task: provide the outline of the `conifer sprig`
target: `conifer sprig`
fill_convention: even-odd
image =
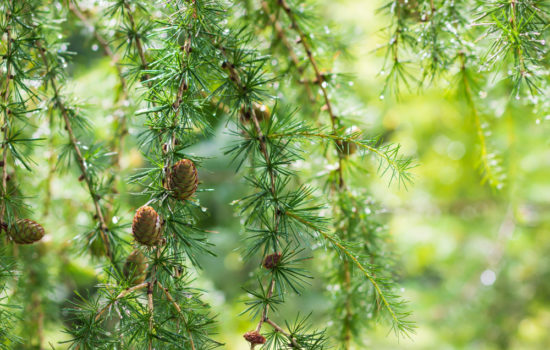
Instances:
[[[90,21],[81,11],[76,0],[68,0],[68,8],[82,23],[85,26],[92,29],[93,36],[100,46],[106,56],[108,56],[116,70],[119,83],[120,83],[120,93],[117,93],[115,103],[119,105],[123,109],[127,106],[123,106],[128,103],[129,93],[129,86],[121,66],[118,55],[113,52],[110,42],[100,32],[97,25],[93,25]],[[123,111],[120,113],[116,113],[118,117],[116,127],[116,131],[111,144],[111,150],[115,153],[114,160],[114,164],[116,168],[120,168],[120,161],[121,155],[124,150],[124,140],[128,133],[128,120],[127,122],[128,115],[127,111]]]
[[[484,63],[491,67],[495,67],[503,62],[509,63],[504,66],[512,69],[506,74],[513,84],[513,95],[520,97],[521,89],[525,86],[530,94],[542,93],[541,84],[545,84],[543,77],[548,75],[548,65],[547,61],[549,49],[545,39],[549,33],[550,7],[543,1],[494,0],[481,2],[477,15],[476,24],[485,29],[479,39],[487,40],[491,42],[484,57]]]
[[[1,156],[1,166],[0,223],[8,228],[12,226],[19,215],[25,213],[24,199],[22,193],[17,187],[16,179],[18,171],[17,161],[29,172],[33,163],[28,155],[33,145],[38,139],[29,136],[27,131],[33,127],[27,120],[28,115],[36,110],[33,106],[37,99],[35,93],[26,87],[25,80],[29,74],[29,67],[33,64],[33,60],[28,49],[28,44],[31,39],[31,32],[26,27],[34,7],[34,3],[30,3],[26,7],[11,1],[5,1],[2,5],[5,13],[0,23],[0,31],[7,40],[1,44],[1,63],[3,80],[0,86],[0,98],[2,118],[1,129],[2,133]],[[10,174],[8,169],[13,166],[13,173]]]
[[[498,158],[494,153],[490,153],[488,147],[484,127],[474,99],[474,92],[475,84],[473,74],[466,66],[467,59],[465,55],[461,54],[462,63],[460,73],[460,81],[461,93],[466,101],[472,115],[474,122],[480,147],[480,163],[479,167],[482,177],[482,183],[486,182],[492,187],[500,190],[503,186],[504,176],[498,163]]]
[[[281,183],[278,177],[286,175],[277,172],[279,164],[277,158],[273,159],[274,152],[270,152],[259,120],[255,110],[252,106],[255,101],[251,96],[255,90],[251,89],[248,78],[252,75],[249,71],[239,72],[238,68],[245,69],[238,63],[234,63],[228,53],[226,48],[221,45],[220,50],[225,59],[224,66],[228,71],[228,77],[236,91],[235,91],[242,100],[242,106],[245,114],[250,115],[250,123],[253,125],[247,128],[241,124],[242,129],[250,136],[254,135],[256,147],[260,150],[262,161],[265,165],[265,174],[261,175],[264,179],[268,179],[268,184],[264,184],[260,185],[257,181],[262,181],[262,178],[256,179],[249,179],[252,185],[257,184],[267,189],[268,194],[263,196],[263,200],[268,199],[271,203],[267,205],[274,208],[266,208],[271,218],[265,217],[266,222],[264,224],[266,229],[274,233],[285,230],[281,223],[281,215],[282,211],[278,208],[280,197]],[[277,286],[277,280],[272,275],[269,279],[265,300],[269,301],[273,296],[275,288],[285,294],[285,290],[282,285]],[[260,333],[262,326],[268,319],[269,311],[271,303],[267,302],[262,304],[259,321],[254,332]],[[280,248],[277,240],[274,241],[272,254],[276,254]],[[301,348],[292,337],[288,336],[289,340],[299,348]],[[258,343],[250,342],[250,348],[253,350]],[[267,255],[267,245],[264,249],[264,260]],[[262,283],[260,279],[260,285],[263,291]],[[278,295],[277,298],[282,298],[282,295]]]
[[[459,72],[458,94],[464,96],[464,101],[471,113],[480,152],[479,166],[481,174],[481,182],[486,182],[494,189],[501,189],[503,185],[502,169],[497,156],[488,150],[486,135],[491,125],[487,122],[481,122],[480,110],[484,108],[483,101],[474,99],[477,92],[484,98],[489,95],[502,94],[515,97],[510,104],[527,103],[536,106],[541,104],[541,99],[536,97],[547,87],[548,68],[547,59],[549,50],[545,40],[549,29],[550,8],[541,1],[466,1],[462,2],[430,0],[405,1],[391,0],[380,10],[390,16],[390,39],[386,47],[386,64],[384,70],[392,63],[381,98],[388,93],[388,86],[398,96],[400,86],[411,86],[418,82],[420,87],[427,82],[431,85],[441,85],[454,80],[454,72]],[[418,65],[420,74],[412,75],[399,67],[405,59],[414,67]],[[397,59],[396,48],[399,44],[401,48]],[[473,81],[481,82],[479,88]],[[527,95],[531,99],[522,101]],[[387,58],[393,55],[393,61]]]
[[[0,2],[0,66],[0,103],[2,143],[0,153],[1,180],[0,199],[0,232],[6,233],[5,243],[0,250],[0,348],[7,349],[38,343],[42,347],[44,316],[42,305],[42,284],[37,279],[36,269],[26,264],[25,249],[19,249],[18,245],[35,243],[43,238],[45,229],[37,222],[28,218],[32,213],[29,198],[31,186],[21,186],[36,169],[36,164],[32,158],[34,147],[41,138],[32,135],[35,129],[37,106],[40,100],[35,89],[28,86],[29,82],[38,80],[35,68],[37,64],[32,51],[32,45],[36,32],[33,17],[39,3],[35,1],[20,2],[4,0]],[[27,332],[38,339],[29,340],[18,336],[18,329],[21,324],[32,325],[33,329]],[[28,249],[33,252],[33,257],[37,262],[41,256],[41,248],[34,246]],[[28,304],[19,302],[28,298]],[[27,310],[33,311],[31,316]]]
[[[104,210],[100,200],[101,185],[94,176],[95,170],[90,157],[85,157],[81,147],[82,143],[77,138],[74,128],[75,126],[82,130],[82,125],[85,125],[86,120],[79,116],[77,109],[68,106],[62,96],[59,86],[59,79],[61,79],[62,73],[57,54],[48,49],[45,36],[35,41],[36,48],[43,64],[46,87],[49,85],[52,91],[53,95],[51,102],[54,108],[58,109],[61,115],[68,137],[70,147],[80,171],[80,175],[79,179],[84,181],[93,203],[97,225],[96,231],[103,242],[105,253],[109,258],[113,258],[112,242],[115,237],[110,229],[105,219]]]
[[[264,135],[268,140],[289,137],[307,140],[316,139],[326,146],[332,145],[333,152],[324,151],[327,162],[332,163],[334,154],[337,158],[337,164],[330,170],[327,182],[331,190],[327,200],[331,205],[334,216],[332,217],[335,233],[331,233],[326,225],[309,223],[316,218],[296,215],[289,211],[287,215],[294,217],[299,223],[319,234],[331,249],[337,252],[332,258],[331,265],[335,271],[330,273],[331,282],[337,283],[341,288],[341,292],[337,296],[334,312],[340,311],[344,315],[341,321],[335,322],[342,330],[337,339],[338,345],[346,349],[351,348],[352,334],[357,334],[376,317],[360,317],[367,314],[369,310],[382,310],[389,320],[397,334],[409,334],[413,329],[413,324],[408,319],[409,313],[403,309],[403,302],[393,294],[396,286],[392,279],[389,267],[381,270],[380,266],[387,266],[390,254],[386,251],[389,247],[380,245],[370,229],[366,229],[356,232],[358,227],[370,227],[370,219],[347,210],[354,199],[346,195],[349,192],[356,193],[360,190],[345,182],[345,167],[351,170],[354,166],[353,154],[358,150],[364,154],[372,154],[377,160],[379,174],[390,173],[390,183],[395,179],[405,187],[411,180],[410,170],[414,165],[413,159],[400,155],[400,145],[385,145],[377,138],[370,140],[364,140],[360,132],[351,128],[346,129],[343,121],[335,110],[333,100],[340,98],[336,87],[330,94],[328,88],[339,83],[330,80],[333,74],[323,73],[328,70],[319,66],[317,59],[326,62],[313,46],[311,38],[321,37],[318,32],[313,32],[307,21],[314,16],[311,9],[302,7],[298,14],[287,1],[274,1],[271,9],[265,0],[261,5],[265,14],[275,30],[273,36],[282,37],[273,14],[286,14],[289,31],[295,31],[299,39],[295,44],[303,47],[304,61],[308,63],[315,78],[311,80],[303,77],[307,70],[295,69],[304,66],[298,66],[299,59],[292,59],[294,49],[281,40],[286,50],[281,53],[280,59],[285,60],[288,54],[291,58],[287,66],[298,65],[280,73],[292,76],[294,90],[301,89],[303,82],[311,82],[317,85],[325,103],[323,107],[312,105],[313,113],[316,109],[328,112],[330,126],[325,129],[291,123],[283,134],[274,128]],[[355,211],[370,210],[370,204],[357,202],[353,204]],[[365,242],[369,246],[378,246],[380,250],[379,254],[365,249],[359,242]],[[356,269],[364,276],[360,283],[352,280],[351,276]],[[354,297],[361,290],[362,299],[373,297],[372,306]],[[373,277],[377,275],[385,277],[378,280]],[[362,339],[358,337],[354,340],[360,343]],[[328,52],[333,52],[336,48],[329,48]]]
[[[136,242],[153,246],[146,249],[135,247],[144,254],[149,267],[146,281],[139,285],[147,291],[144,299],[129,298],[127,307],[134,311],[121,318],[116,334],[110,336],[113,340],[119,337],[126,342],[151,349],[158,346],[174,348],[209,349],[220,346],[211,338],[210,329],[213,319],[209,314],[208,307],[201,299],[200,293],[190,288],[190,272],[193,267],[199,267],[197,258],[198,254],[211,254],[205,232],[194,226],[202,214],[197,199],[193,197],[199,180],[195,166],[196,159],[185,153],[185,149],[197,141],[192,126],[205,125],[206,117],[201,110],[182,108],[192,105],[200,88],[200,70],[194,71],[196,64],[201,58],[201,51],[192,51],[190,39],[182,46],[175,40],[183,31],[188,38],[201,23],[195,16],[186,16],[185,9],[200,15],[199,9],[184,8],[182,3],[170,4],[152,32],[141,32],[137,21],[150,21],[148,6],[126,1],[114,1],[107,11],[111,14],[118,14],[119,24],[118,32],[124,35],[120,47],[124,52],[124,63],[134,67],[131,71],[136,80],[142,80],[144,108],[137,114],[146,116],[145,127],[140,136],[143,152],[151,166],[132,177],[135,183],[144,187],[142,193],[150,198],[135,216],[133,229]],[[116,266],[109,268],[109,278],[114,288],[121,290],[129,281],[126,276],[121,276]],[[162,225],[155,230],[154,237],[147,238],[147,228],[152,225]],[[154,212],[156,223],[146,223]],[[96,320],[90,327],[101,327],[100,320]],[[126,288],[118,293],[109,294],[126,296]],[[155,50],[144,43],[155,43]],[[107,319],[110,315],[105,313],[101,319]],[[198,41],[202,38],[193,37]]]

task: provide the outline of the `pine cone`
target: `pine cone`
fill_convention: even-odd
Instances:
[[[153,208],[149,206],[143,206],[137,210],[133,220],[132,229],[135,240],[144,245],[151,246],[157,245],[162,235],[162,227],[161,218]]]
[[[39,224],[32,220],[28,219],[20,219],[13,225],[9,233],[10,237],[15,243],[22,244],[30,244],[38,241],[44,236],[45,232],[43,227]]]
[[[269,120],[271,115],[270,111],[268,107],[262,104],[254,103],[253,108],[254,113],[258,121],[261,122],[265,120]],[[246,124],[252,119],[252,115],[250,109],[242,105],[240,112],[240,119],[241,123]]]
[[[127,258],[125,263],[123,267],[123,275],[129,280],[130,284],[135,285],[142,283],[145,279],[147,274],[146,273],[148,266],[145,255],[139,250],[135,249]]]
[[[355,142],[343,141],[337,141],[338,151],[339,155],[343,157],[346,157],[353,154],[357,151],[357,145]],[[357,135],[357,134],[361,132],[361,131],[358,127],[354,126],[351,126],[353,127],[348,128],[346,132],[348,136],[352,137]]]
[[[246,333],[243,336],[246,340],[252,344],[263,344],[266,342],[266,338],[256,331],[250,331]]]
[[[172,166],[168,182],[168,189],[171,190],[176,198],[182,200],[186,200],[194,194],[198,185],[198,174],[194,163],[190,160],[186,159],[182,159]]]
[[[104,242],[103,241],[99,235],[95,237],[89,246],[90,252],[92,256],[97,257],[101,257],[106,255],[106,251]]]
[[[272,269],[277,265],[280,260],[283,254],[276,252],[265,257],[264,261],[263,262],[263,267],[267,269]]]
[[[340,141],[342,142],[338,142],[338,153],[343,156],[348,156],[354,154],[357,150],[357,146],[355,143],[346,141]]]

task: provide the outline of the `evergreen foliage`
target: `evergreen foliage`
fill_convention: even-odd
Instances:
[[[211,139],[221,124],[231,141],[217,156],[227,155],[247,191],[245,195],[234,199],[235,215],[241,219],[240,258],[256,268],[242,288],[246,294],[241,313],[255,325],[242,338],[251,349],[349,349],[366,347],[364,334],[381,321],[399,337],[414,337],[415,325],[399,287],[399,266],[392,236],[378,214],[384,212],[362,180],[372,173],[392,186],[404,189],[413,182],[412,170],[418,164],[397,145],[369,129],[363,119],[364,108],[347,72],[338,72],[338,57],[347,55],[348,43],[335,24],[324,21],[315,1],[279,0],[178,0],[162,1],[106,0],[94,5],[84,1],[1,0],[0,89],[2,120],[2,176],[0,215],[4,244],[0,256],[0,348],[44,348],[44,324],[59,322],[56,310],[62,309],[65,337],[59,345],[74,349],[211,349],[223,347],[216,334],[216,311],[211,309],[209,291],[196,281],[207,256],[216,256],[211,232],[200,225],[207,215],[200,197],[211,190],[201,182],[207,160],[194,152],[201,141]],[[548,4],[544,1],[449,1],[391,0],[379,10],[391,19],[384,69],[385,82],[380,97],[399,96],[402,89],[450,83],[470,114],[480,149],[479,166],[483,182],[502,190],[505,179],[499,158],[490,149],[486,123],[486,94],[504,94],[519,99],[528,95],[530,107],[544,109],[548,70]],[[71,48],[70,25],[86,31],[113,66],[111,72],[116,82],[110,107],[81,102],[74,84],[71,62],[80,58]],[[55,215],[59,214],[54,191],[56,179],[80,184],[85,195],[66,201],[88,215],[70,222],[72,241],[53,245]],[[74,259],[92,261],[96,268],[87,288],[75,290],[62,306],[55,303],[52,288],[63,289],[61,267]],[[288,312],[288,300],[300,300],[313,282],[326,285],[328,306],[322,310],[333,321],[326,329],[314,321],[320,311],[305,308]],[[125,161],[129,145],[137,146],[145,163],[131,169]],[[110,115],[111,126],[97,125],[98,115]],[[34,172],[46,166],[48,173],[33,181]],[[310,270],[309,260],[319,261],[321,268]],[[48,269],[38,268],[53,257]]]

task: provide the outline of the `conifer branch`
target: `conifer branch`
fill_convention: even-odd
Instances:
[[[322,93],[324,98],[326,107],[330,117],[331,123],[334,129],[338,127],[339,122],[337,117],[333,110],[333,106],[329,97],[327,89],[324,83],[326,83],[324,76],[321,72],[315,58],[314,58],[312,49],[308,41],[309,40],[304,33],[296,19],[292,9],[291,9],[286,0],[276,0],[278,4],[282,7],[284,11],[287,15],[291,23],[291,27],[297,32],[300,38],[300,42],[304,48],[304,49],[314,71]],[[339,186],[343,187],[342,181]]]
[[[128,98],[128,84],[122,70],[118,56],[113,52],[107,39],[104,38],[96,26],[92,25],[88,19],[78,8],[77,0],[67,0],[69,9],[85,26],[92,29],[93,36],[100,45],[105,55],[109,57],[117,72],[117,76],[120,83],[122,93],[117,95],[117,101],[126,101]],[[120,160],[124,147],[124,139],[128,132],[127,129],[127,113],[122,113],[118,119],[119,124],[114,138],[113,151],[115,154],[115,159],[114,163],[117,168],[120,167]]]
[[[167,298],[181,316],[183,321],[189,338],[189,342],[192,350],[196,350],[196,349],[192,334],[189,329],[189,327],[184,314],[180,306],[179,305],[172,296],[168,288],[165,288],[157,279],[157,284],[162,291],[163,291]]]
[[[272,326],[275,330],[279,332],[289,339],[292,345],[295,349],[301,349],[301,347],[297,342],[295,338],[287,332],[280,326],[270,319],[266,317],[265,322]]]
[[[267,166],[267,170],[270,180],[270,189],[272,198],[277,202],[278,194],[276,188],[276,176],[271,163],[264,135],[254,109],[255,108],[246,107],[251,116],[251,119],[258,137],[260,150],[263,156]],[[242,82],[240,75],[233,63],[229,62],[227,66],[231,80],[234,82],[241,91],[245,91],[246,87]],[[260,331],[264,321],[268,316],[269,306],[267,303],[263,309],[261,317],[256,328],[256,332]],[[267,298],[268,299],[272,297],[275,286],[275,279],[272,278],[269,287]],[[274,231],[277,232],[280,218],[277,209],[273,214],[275,224]],[[225,48],[221,46],[220,50],[225,59],[228,59]],[[250,348],[253,350],[256,344],[251,343]]]
[[[494,168],[494,163],[497,160],[489,155],[486,139],[482,125],[481,118],[476,107],[466,65],[466,58],[464,53],[460,53],[461,65],[461,70],[460,72],[462,85],[464,96],[469,107],[474,121],[476,132],[479,142],[480,148],[481,172],[483,177],[482,182],[483,184],[486,180],[492,188],[501,189],[503,185],[498,174]]]
[[[286,212],[286,215],[293,218],[318,233],[323,237],[335,248],[340,255],[342,254],[348,257],[351,261],[369,281],[375,290],[377,296],[390,317],[392,324],[392,326],[397,334],[403,334],[408,336],[408,332],[412,332],[412,326],[409,321],[402,318],[407,316],[407,313],[403,315],[400,313],[390,301],[389,296],[386,295],[386,292],[373,274],[368,271],[367,269],[349,249],[344,245],[342,241],[304,218],[291,212]]]
[[[11,21],[11,13],[8,8],[6,16],[6,20],[7,26],[5,31],[7,37],[6,72],[5,87],[2,93],[2,101],[6,106],[4,109],[4,116],[1,130],[3,131],[2,154],[2,199],[0,205],[0,220],[4,221],[4,216],[6,207],[5,203],[8,193],[7,183],[8,179],[7,165],[8,149],[8,136],[10,124],[10,116],[11,112],[9,108],[10,81],[12,77],[11,64],[12,54],[11,50],[12,46],[12,41],[10,25]]]
[[[200,231],[192,225],[198,217],[194,212],[195,200],[190,198],[196,190],[198,178],[194,163],[188,159],[182,159],[183,149],[191,144],[194,136],[189,130],[189,124],[201,118],[200,114],[187,113],[184,108],[193,106],[187,93],[187,62],[192,62],[199,57],[191,57],[191,34],[194,24],[193,17],[185,17],[182,12],[174,9],[179,3],[169,4],[167,18],[160,28],[168,37],[152,35],[148,37],[162,54],[146,56],[145,47],[137,28],[138,16],[149,15],[143,6],[136,4],[136,9],[145,10],[133,13],[128,1],[122,0],[111,6],[111,14],[122,8],[123,20],[131,24],[123,29],[138,55],[124,57],[130,60],[129,64],[136,64],[140,67],[133,71],[138,75],[146,73],[147,77],[143,83],[145,89],[143,96],[148,106],[137,114],[147,114],[146,128],[143,134],[142,151],[154,167],[135,177],[144,187],[143,193],[150,197],[146,205],[155,204],[155,209],[148,207],[145,212],[156,217],[154,237],[147,238],[150,233],[141,230],[138,222],[143,222],[146,228],[149,219],[138,212],[134,218],[133,234],[137,243],[154,247],[149,252],[150,261],[149,276],[145,284],[147,288],[146,300],[138,302],[139,312],[121,317],[120,325],[129,322],[137,324],[141,332],[136,336],[120,334],[121,339],[127,338],[132,343],[150,349],[156,348],[157,344],[165,346],[181,346],[183,340],[188,343],[192,350],[220,346],[208,334],[208,325],[214,321],[206,312],[207,304],[199,300],[197,293],[190,294],[192,305],[188,310],[181,308],[168,287],[182,288],[185,282],[183,271],[186,266],[184,253],[192,264],[198,266],[194,249],[209,253],[207,240],[194,234]],[[170,35],[179,35],[179,30],[190,27],[183,47],[176,46]],[[168,303],[157,302],[158,288],[162,289]],[[185,323],[187,337],[182,337],[180,333],[180,319]],[[115,271],[112,276],[118,285],[126,283]],[[171,57],[171,64],[159,63],[156,59],[162,59],[165,55]],[[183,186],[184,193],[177,194],[179,186]],[[176,310],[179,317],[175,320],[172,308]],[[185,168],[191,164],[190,174]],[[133,49],[127,46],[126,53]],[[151,62],[146,61],[146,57],[151,57]],[[127,263],[132,261],[128,256]]]
[[[261,5],[263,10],[267,16],[272,25],[275,30],[276,34],[286,48],[290,57],[296,68],[300,76],[304,74],[305,69],[300,63],[300,61],[284,30],[282,26],[275,15],[276,14],[271,13],[268,3],[265,1],[261,1]],[[306,90],[308,97],[311,102],[315,102],[315,97],[311,89],[310,84],[307,80],[303,80],[303,83]]]
[[[114,299],[110,300],[108,304],[106,305],[101,309],[99,311],[94,318],[94,321],[99,321],[106,311],[117,301],[124,298],[125,297],[131,293],[147,287],[148,287],[149,283],[147,282],[143,282],[143,283],[130,287],[124,290],[117,295]]]
[[[81,178],[85,181],[88,191],[92,199],[94,206],[97,219],[99,225],[100,235],[103,242],[106,255],[111,259],[113,258],[110,242],[108,236],[108,226],[105,220],[99,201],[98,195],[95,190],[89,174],[88,174],[86,162],[83,156],[77,139],[73,130],[68,111],[64,103],[61,98],[56,79],[52,73],[48,59],[46,56],[46,50],[39,40],[35,42],[39,55],[43,62],[49,82],[52,87],[54,94],[54,98],[57,107],[60,111],[69,137],[70,144],[74,151],[81,174]]]
[[[284,10],[292,24],[291,26],[298,34],[300,38],[300,41],[314,70],[316,78],[315,80],[318,84],[324,97],[327,110],[330,116],[331,127],[333,135],[337,135],[340,122],[338,118],[333,111],[332,106],[326,87],[326,83],[324,79],[324,75],[320,72],[312,51],[307,41],[308,40],[297,22],[291,9],[285,0],[278,0],[278,3]],[[346,188],[343,171],[343,152],[341,152],[343,144],[339,141],[335,140],[334,144],[337,151],[338,159],[338,166],[336,170],[337,174],[337,191],[339,192],[346,191]],[[349,292],[351,285],[347,278],[344,287],[349,300]],[[349,265],[346,259],[344,262],[345,275],[350,276]],[[351,309],[346,306],[346,314],[345,318],[348,319],[351,317]],[[265,1],[261,3],[265,12],[270,11]],[[289,44],[287,45],[289,53],[293,51]],[[309,90],[309,86],[306,82],[305,86],[308,92]],[[349,341],[346,346],[346,349],[349,349]],[[345,332],[350,333],[349,327]]]

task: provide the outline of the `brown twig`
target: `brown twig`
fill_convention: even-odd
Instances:
[[[277,19],[275,15],[271,13],[268,3],[266,1],[262,1],[261,4],[262,8],[266,14],[273,26],[277,35],[280,39],[283,44],[287,49],[289,55],[292,61],[296,67],[300,76],[304,73],[304,66],[300,65],[300,61],[291,44],[287,37],[283,28]],[[310,84],[307,80],[303,80],[303,83],[306,90],[307,95],[311,102],[315,102],[315,98],[309,85]]]
[[[272,197],[276,201],[278,197],[276,190],[276,175],[271,165],[271,162],[264,136],[259,121],[253,108],[249,108],[252,123],[253,122],[260,144],[260,150],[266,163],[270,179],[270,189]],[[236,84],[239,89],[244,90],[246,88],[242,82],[239,72],[233,63],[226,61],[225,66],[228,70],[230,79]],[[269,308],[267,304],[262,312],[262,316],[255,330],[259,332],[265,319],[267,319]],[[277,231],[279,223],[279,214],[276,209],[273,214],[274,215],[275,225],[274,230]],[[275,284],[275,281],[272,277],[268,293],[268,299],[272,296]],[[224,47],[218,47],[226,60],[228,59],[226,51]],[[251,343],[251,349],[254,350],[255,344]],[[244,107],[248,108],[250,107],[246,106]]]
[[[258,333],[261,329],[263,322],[267,321],[267,317],[269,310],[269,305],[266,305],[262,313],[261,319],[260,320],[257,326],[256,330]],[[275,285],[275,280],[276,279],[272,278],[267,296],[267,299],[271,298],[273,294]]]
[[[107,310],[108,308],[112,306],[112,304],[128,295],[129,294],[133,292],[144,288],[148,286],[148,282],[144,282],[142,283],[137,285],[126,289],[120,293],[110,302],[97,313],[95,318],[93,320],[97,322],[101,317]]]
[[[150,312],[149,321],[149,332],[152,333],[153,327],[154,315],[153,317],[154,307],[153,298],[154,280],[154,276],[152,276],[152,281],[148,282],[147,285],[147,295],[148,305],[147,303],[149,314]],[[149,334],[149,338],[148,347],[149,350],[152,350],[152,339],[151,334]]]
[[[298,33],[301,43],[312,66],[316,76],[315,80],[321,89],[325,102],[326,108],[329,114],[331,122],[332,133],[336,136],[339,125],[339,119],[334,113],[331,101],[326,88],[325,77],[321,72],[316,61],[311,48],[308,42],[308,39],[300,27],[291,9],[286,0],[277,0],[279,4],[283,9],[291,22],[291,27]],[[347,297],[345,305],[345,323],[346,327],[345,344],[345,349],[350,349],[351,330],[349,326],[349,321],[352,315],[349,293],[351,286],[350,272],[351,267],[348,260],[344,260],[344,272],[345,276],[344,287],[347,292]],[[338,192],[346,191],[343,170],[343,165],[342,142],[335,140],[334,143],[337,149],[338,159]]]
[[[110,243],[107,235],[108,227],[107,225],[99,203],[99,198],[95,191],[90,177],[87,172],[87,167],[83,156],[79,146],[79,141],[77,140],[73,130],[68,111],[60,96],[60,92],[54,76],[50,74],[49,81],[54,91],[54,98],[59,109],[62,115],[71,145],[76,154],[77,162],[81,172],[81,177],[85,182],[94,204],[97,219],[100,226],[100,234],[103,241],[106,254],[112,260],[112,252],[110,248]],[[35,43],[41,58],[48,73],[50,68],[45,49],[38,39]]]
[[[312,66],[316,76],[316,81],[318,82],[324,98],[326,109],[329,114],[333,133],[336,134],[339,126],[339,120],[334,112],[330,98],[325,83],[326,85],[325,75],[321,72],[313,54],[313,52],[306,36],[299,25],[292,10],[286,1],[287,0],[277,0],[279,5],[281,6],[287,15],[291,23],[291,27],[297,32],[300,38],[300,41]],[[338,154],[338,186],[340,190],[345,190],[345,184],[343,174],[343,157],[339,151]],[[341,149],[342,145],[337,142],[335,144],[338,149]]]
[[[293,337],[281,327],[270,319],[266,317],[265,322],[272,326],[275,330],[279,332],[288,338],[291,342],[293,347],[297,349],[299,349],[301,348],[294,337]]]
[[[136,48],[142,64],[142,69],[146,69],[148,65],[147,61],[145,57],[145,54],[142,42],[140,37],[138,33],[137,35],[137,30],[135,22],[129,3],[126,1],[124,1],[124,7],[126,8],[127,12],[127,17],[130,23],[136,44]],[[148,76],[147,74],[144,76],[145,80],[148,80]]]
[[[67,0],[69,9],[85,26],[93,28],[93,35],[94,37],[100,45],[105,55],[109,57],[112,63],[116,69],[122,92],[117,98],[118,101],[125,101],[128,97],[128,85],[121,68],[118,57],[112,50],[108,42],[90,22],[79,9],[77,5],[77,0]],[[118,168],[120,165],[120,156],[124,147],[124,138],[127,133],[127,120],[126,113],[122,113],[122,115],[118,118],[119,122],[115,139],[118,140],[118,146],[115,141],[116,148],[114,150],[116,155],[115,164]]]
[[[9,116],[11,112],[9,108],[4,109],[4,118],[2,128],[3,133],[2,152],[2,198],[0,210],[0,220],[3,221],[6,207],[5,204],[5,199],[7,195],[7,183],[8,179],[7,164],[8,147],[7,147]],[[6,73],[5,87],[2,96],[4,103],[9,106],[8,101],[10,91],[10,80],[12,79],[11,66],[11,51],[12,45],[11,29],[9,23],[11,19],[11,12],[8,10],[6,17],[7,26],[5,31],[7,36]],[[10,235],[6,235],[7,238]]]
[[[172,296],[167,288],[164,288],[162,284],[158,281],[157,282],[157,283],[159,287],[163,291],[167,298],[172,304],[179,314],[182,315],[182,318],[184,322],[189,338],[190,345],[192,350],[196,350],[196,349],[192,335],[190,330],[189,330],[187,321],[186,321],[182,310],[178,303],[175,300]]]
[[[147,289],[148,311],[150,312],[149,325],[149,329],[152,334],[154,323],[153,325],[154,319],[154,309],[153,296],[154,288],[157,282],[156,276],[157,268],[156,264],[153,264],[151,271],[150,281],[147,284]],[[159,247],[155,247],[154,252],[157,258],[161,257],[160,256],[161,252]],[[149,345],[148,343],[149,350],[152,350],[152,338],[150,335],[149,340]]]

